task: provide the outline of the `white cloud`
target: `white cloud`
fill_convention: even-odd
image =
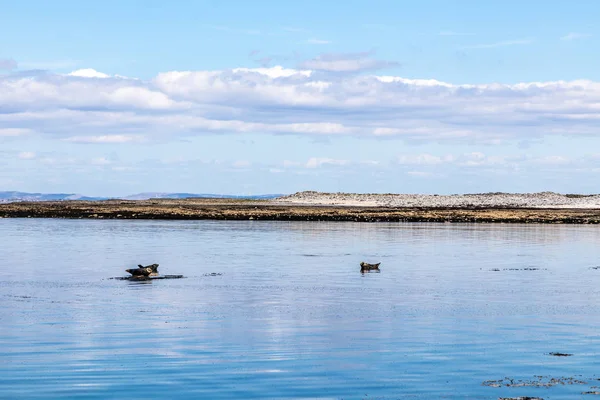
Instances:
[[[20,159],[27,160],[35,159],[36,157],[36,153],[32,152],[20,152],[18,155],[19,160]]]
[[[314,38],[312,38],[307,40],[307,43],[311,44],[322,45],[331,44],[331,41],[327,40],[320,39]]]
[[[81,162],[74,157],[54,157],[46,156],[48,157],[43,157],[38,160],[43,164],[47,166],[54,166],[52,167],[59,166],[72,165],[80,163]]]
[[[571,32],[566,35],[561,37],[560,39],[564,41],[569,41],[586,38],[591,37],[591,35],[589,34],[583,33]]]
[[[487,155],[482,152],[474,152],[459,154],[454,154],[436,155],[424,153],[420,154],[400,154],[395,160],[395,164],[403,166],[419,166],[422,168],[431,168],[433,169],[440,168],[444,169],[450,167],[470,168],[477,167],[491,167],[508,166],[515,163],[538,163],[540,159],[535,159],[530,157],[522,156]]]
[[[318,168],[325,165],[341,166],[349,164],[349,161],[345,160],[341,160],[328,158],[318,158],[314,157],[309,159],[305,165],[306,168]]]
[[[0,137],[12,137],[23,136],[31,133],[31,129],[17,128],[0,128]]]
[[[0,109],[11,110],[0,114],[0,138],[35,134],[77,143],[129,143],[153,140],[177,140],[184,136],[212,133],[326,135],[349,135],[367,137],[396,137],[415,141],[472,142],[494,144],[512,140],[529,140],[548,135],[566,136],[599,135],[597,125],[600,120],[600,83],[587,80],[519,83],[513,84],[454,84],[433,79],[411,79],[388,75],[331,75],[309,69],[278,68],[242,68],[219,71],[173,71],[160,74],[150,81],[120,77],[97,78],[96,74],[23,76],[15,75],[0,76]],[[329,63],[330,72],[341,59],[321,57],[320,61]],[[366,53],[350,57],[350,61],[370,60]]]
[[[67,75],[72,76],[90,78],[108,78],[111,76],[104,73],[102,73],[90,68],[86,69],[80,69],[72,72]]]
[[[452,156],[442,156],[442,157],[429,154],[418,154],[414,155],[410,154],[404,154],[397,157],[396,163],[406,165],[436,165],[454,160]]]
[[[233,162],[232,165],[235,168],[247,168],[251,166],[252,165],[251,162],[250,162],[246,160],[240,160]]]
[[[364,165],[375,166],[380,165],[380,161],[374,160],[363,160],[358,163]]]
[[[436,175],[430,172],[420,171],[409,171],[405,173],[408,174],[406,175],[417,177],[431,177]]]
[[[554,156],[546,156],[535,159],[534,162],[539,164],[554,165],[565,165],[570,163],[571,161],[568,157],[562,156],[552,155]]]
[[[146,160],[133,162],[127,161],[123,163],[112,160],[110,158],[103,156],[89,158],[70,153],[50,151],[41,153],[27,151],[16,154],[20,160],[29,160],[38,163],[49,169],[60,169],[74,166],[82,170],[91,170],[90,168],[104,167],[111,166],[113,170],[131,170],[135,163],[140,163],[140,167],[146,164]]]
[[[352,163],[348,160],[335,159],[331,158],[323,157],[311,157],[305,162],[292,161],[288,160],[284,160],[282,163],[283,168],[299,168],[314,169],[326,166],[348,166],[352,164],[359,164],[357,163]],[[280,170],[276,168],[278,171]]]
[[[401,164],[389,159],[365,162],[360,160],[360,153],[349,154],[347,159],[315,157],[277,163],[273,160],[254,160],[249,169],[244,159],[237,162],[202,159],[180,155],[171,159],[160,159],[142,152],[133,157],[124,158],[103,156],[93,158],[76,152],[49,152],[37,154],[29,163],[36,164],[37,168],[28,168],[22,172],[37,170],[49,176],[58,176],[66,182],[78,176],[86,181],[122,180],[126,193],[132,186],[124,181],[131,179],[131,184],[139,184],[144,181],[144,176],[150,177],[152,184],[160,180],[171,182],[176,176],[179,184],[185,184],[194,176],[215,176],[214,182],[230,179],[239,179],[226,174],[242,173],[253,182],[267,181],[271,178],[280,178],[290,183],[290,191],[294,191],[294,176],[304,176],[310,186],[306,189],[327,190],[330,185],[322,186],[323,179],[331,183],[356,184],[351,191],[422,191],[415,184],[435,180],[436,184],[427,190],[433,193],[444,191],[459,192],[488,191],[517,191],[563,190],[570,187],[567,192],[576,192],[572,186],[547,186],[547,182],[573,184],[595,182],[600,172],[600,158],[599,154],[542,156],[529,154],[525,151],[518,154],[487,154],[485,150],[466,153],[420,153]],[[505,185],[517,183],[511,190],[507,190]],[[249,180],[242,178],[236,181],[241,184]],[[367,189],[364,185],[370,182],[374,184]],[[98,170],[103,170],[102,176],[97,175]],[[392,186],[385,186],[385,182],[391,182]],[[15,156],[19,153],[4,152]],[[588,190],[595,190],[591,183]],[[134,173],[142,174],[134,178]]]
[[[359,72],[363,71],[376,70],[388,67],[398,66],[399,63],[379,60],[371,58],[372,52],[364,52],[362,53],[337,53],[323,54],[312,59],[304,61],[300,65],[301,68],[317,71],[340,73]]]
[[[408,166],[435,167],[439,166],[443,168],[450,165],[464,167],[473,167],[505,165],[514,160],[521,159],[517,157],[499,156],[493,155],[489,156],[481,152],[470,152],[472,153],[436,155],[424,153],[420,154],[402,154],[396,157],[395,163],[399,165]]]
[[[301,75],[307,77],[311,75],[311,70],[299,70],[287,68],[283,68],[282,66],[275,66],[270,68],[238,68],[232,69],[232,72],[237,73],[257,73],[272,78],[290,77],[294,75]]]
[[[302,28],[292,27],[284,27],[281,29],[288,32],[299,33],[309,33],[310,31],[306,29]]]
[[[476,155],[469,155],[463,156],[463,161],[460,162],[459,165],[469,167],[476,167],[480,166],[485,165],[487,161],[484,155],[480,153]]]
[[[134,167],[126,166],[114,166],[110,168],[112,169],[110,170],[117,172],[125,172],[138,170]]]
[[[90,160],[91,165],[95,165],[102,166],[111,164],[111,161],[104,157],[98,157]]]
[[[284,160],[282,163],[283,167],[286,168],[291,168],[296,167],[301,165],[301,163],[293,161],[288,160]]]
[[[140,141],[142,138],[141,136],[127,135],[103,135],[101,136],[79,136],[69,137],[63,140],[70,142],[79,143],[124,143]]]
[[[469,153],[436,155],[432,154],[401,154],[392,163],[399,168],[405,170],[405,174],[417,176],[440,176],[446,174],[467,173],[490,173],[516,173],[520,171],[538,171],[543,170],[554,171],[559,168],[565,171],[577,171],[584,170],[589,171],[600,166],[600,156],[596,154],[583,155],[575,158],[559,155],[533,156],[526,153],[506,155],[489,155],[479,151]]]

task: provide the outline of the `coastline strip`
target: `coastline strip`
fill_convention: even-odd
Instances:
[[[562,224],[600,224],[600,208],[593,209],[486,207],[388,207],[313,205],[282,204],[275,201],[204,199],[154,199],[152,200],[130,201],[111,200],[105,201],[17,202],[0,204],[0,218],[56,218],[79,219],[151,219],[174,220],[259,220],[282,221],[344,221],[367,222],[441,222],[464,223],[539,223]]]

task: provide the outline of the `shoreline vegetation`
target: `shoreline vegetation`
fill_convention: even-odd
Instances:
[[[565,195],[549,192],[525,194],[492,193],[457,195],[361,194],[306,192],[299,193],[270,200],[219,199],[213,198],[83,201],[72,200],[64,201],[37,201],[0,203],[0,218],[45,218],[100,219],[230,220],[313,221],[400,222],[511,223],[596,224],[600,223],[600,195]]]

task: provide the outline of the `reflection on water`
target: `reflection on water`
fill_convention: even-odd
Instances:
[[[600,339],[600,270],[590,269],[600,264],[599,228],[582,226],[434,224],[294,223],[281,222],[9,220],[0,220],[0,398],[275,398],[496,399],[501,396],[537,396],[555,399],[577,398],[584,391],[593,390]],[[549,388],[484,386],[484,380],[533,379],[535,375],[574,377],[589,384],[556,386]],[[159,262],[161,274],[185,274],[186,279],[134,282],[107,279],[126,275],[124,269]],[[360,261],[381,262],[381,273],[360,274]],[[573,357],[551,357],[548,352],[574,353]]]

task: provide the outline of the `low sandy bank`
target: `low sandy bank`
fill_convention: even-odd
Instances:
[[[367,207],[376,207],[411,208],[415,207],[432,208],[546,208],[569,209],[600,209],[600,195],[592,195],[562,194],[551,192],[529,193],[520,194],[504,193],[463,194],[449,195],[397,194],[365,194],[343,193],[329,193],[310,191],[305,191],[274,199],[279,204]]]

